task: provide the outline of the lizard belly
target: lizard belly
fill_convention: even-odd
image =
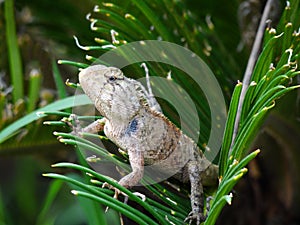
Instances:
[[[143,115],[133,118],[122,130],[121,126],[114,126],[109,122],[105,124],[104,131],[107,137],[112,141],[119,147],[126,152],[131,151],[143,151],[145,165],[151,165],[156,163],[169,157],[169,156],[176,148],[179,143],[180,139],[182,135],[181,131],[161,114],[151,114]]]

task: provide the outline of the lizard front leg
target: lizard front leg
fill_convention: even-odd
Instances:
[[[129,149],[128,154],[130,163],[132,170],[129,174],[123,177],[118,183],[124,187],[128,188],[131,187],[135,186],[142,178],[144,173],[144,155],[142,151],[136,150],[130,151]],[[104,183],[102,187],[107,187],[114,190],[115,191],[114,198],[118,199],[118,196],[121,192],[117,189],[110,185],[106,183]]]
[[[144,154],[142,150],[137,150],[133,149],[135,150],[128,150],[128,154],[130,163],[132,170],[132,172],[127,175],[120,180],[119,183],[121,185],[125,187],[130,187],[134,186],[142,179],[144,172]]]
[[[203,214],[204,199],[203,186],[201,182],[201,175],[200,177],[201,172],[198,164],[197,161],[189,161],[187,167],[188,165],[188,170],[189,178],[191,185],[191,204],[192,210],[190,214],[188,216],[185,221],[190,220],[190,225],[193,220],[196,220],[196,224],[198,225],[205,220],[205,216]]]
[[[83,128],[81,127],[80,122],[75,114],[71,114],[69,118],[71,121],[70,125],[71,125],[73,129],[72,133],[77,134],[75,135],[80,135],[80,133],[97,133],[101,131],[103,131],[106,120],[106,118],[99,119],[95,121],[87,126]]]
[[[90,124],[84,128],[83,127],[82,132],[89,133],[97,133],[101,131],[103,131],[106,120],[106,118],[101,118],[103,119],[99,119]]]

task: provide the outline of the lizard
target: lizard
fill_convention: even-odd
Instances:
[[[187,216],[185,222],[189,221],[190,225],[194,220],[198,225],[206,219],[203,212],[204,202],[203,186],[216,184],[218,179],[218,166],[213,164],[207,159],[194,141],[186,135],[178,128],[163,114],[159,104],[153,95],[150,84],[148,70],[145,65],[148,90],[139,82],[133,79],[126,77],[119,68],[100,65],[93,65],[79,71],[79,83],[84,92],[90,99],[103,118],[95,121],[81,130],[82,132],[95,133],[103,131],[106,136],[123,151],[127,152],[132,171],[119,180],[119,184],[127,188],[135,186],[143,177],[145,166],[154,164],[162,161],[168,159],[167,164],[164,164],[164,169],[180,168],[174,177],[180,181],[185,183],[190,182],[191,186],[191,191],[190,198],[192,211]]]

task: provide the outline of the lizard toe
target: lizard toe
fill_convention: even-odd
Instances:
[[[184,221],[185,223],[189,222],[189,225],[191,225],[193,222],[194,220],[196,223],[196,225],[200,225],[201,223],[205,221],[206,218],[207,217],[200,213],[197,214],[193,213],[193,211],[189,213],[187,217],[186,217]]]

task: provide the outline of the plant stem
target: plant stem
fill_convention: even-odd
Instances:
[[[268,0],[265,6],[264,10],[257,32],[253,46],[251,52],[247,65],[244,75],[243,81],[243,85],[240,97],[239,99],[238,108],[234,125],[234,129],[232,141],[231,146],[231,150],[233,145],[235,143],[235,139],[239,129],[240,118],[241,118],[242,107],[246,93],[247,90],[251,80],[251,77],[256,61],[261,50],[261,46],[263,38],[266,22],[270,13],[271,5],[273,4],[273,0]]]

